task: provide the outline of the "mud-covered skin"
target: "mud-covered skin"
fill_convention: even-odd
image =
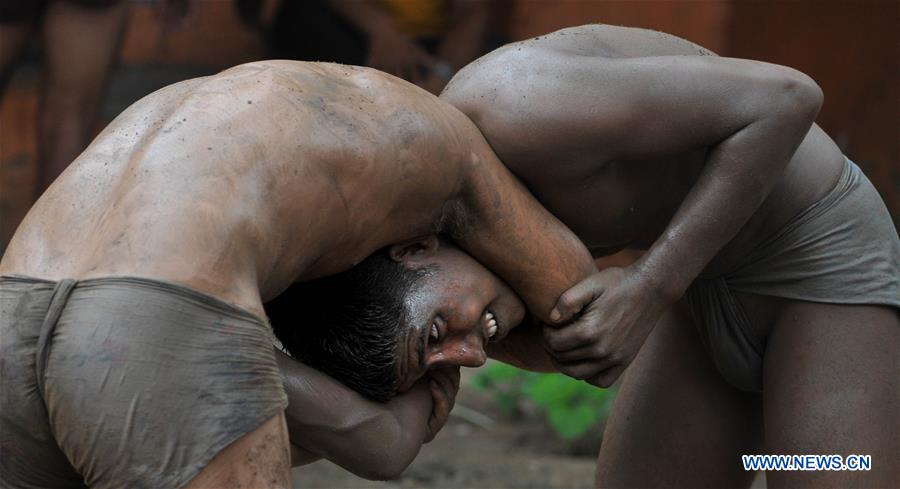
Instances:
[[[345,270],[383,246],[435,232],[446,232],[508,282],[543,319],[560,293],[595,270],[589,254],[577,237],[546,212],[498,160],[471,121],[454,108],[415,86],[374,70],[339,65],[285,61],[265,61],[238,66],[216,75],[175,84],[145,97],[116,118],[42,196],[22,222],[0,263],[0,274],[29,276],[53,280],[127,275],[177,282],[263,316],[263,303],[293,283]],[[282,486],[283,481],[265,474],[287,474],[287,433],[282,413],[219,454],[194,482],[227,485],[239,480],[260,487]],[[259,471],[257,461],[268,459],[272,470]],[[550,262],[553,274],[536,273]]]
[[[830,189],[840,174],[844,159],[837,147],[812,121],[821,103],[821,91],[809,77],[789,68],[760,62],[720,57],[683,39],[654,31],[589,24],[506,46],[470,64],[453,79],[441,96],[472,118],[503,162],[524,182],[544,206],[577,233],[596,257],[627,248],[648,250],[637,264],[621,272],[604,270],[601,282],[612,287],[591,320],[610,328],[597,338],[604,356],[612,355],[617,360],[582,364],[571,372],[607,386],[619,376],[665,308],[677,300],[700,273],[718,274],[727,270],[730,263]],[[770,323],[774,305],[745,296],[757,324]],[[571,328],[550,335],[564,336],[580,330]],[[565,307],[566,318],[582,307]],[[571,338],[563,338],[558,344],[571,347]]]
[[[661,264],[660,275],[676,273],[675,290],[702,271],[716,272],[802,209],[828,192],[845,162],[829,138],[811,122],[814,110],[787,118],[793,134],[768,128],[753,144],[727,148],[739,157],[718,166],[737,168],[701,183],[704,166],[716,163],[714,148],[752,124],[733,120],[765,118],[785,80],[808,81],[790,69],[740,60],[720,60],[699,46],[659,32],[604,26],[586,26],[507,46],[473,63],[461,72],[442,96],[473,118],[506,165],[523,180],[548,209],[578,233],[599,257],[622,248],[648,249],[660,240],[673,242],[696,259],[678,264],[677,256]],[[874,487],[897,485],[888,461],[896,459],[897,437],[889,433],[897,411],[896,357],[887,353],[898,341],[896,312],[882,307],[815,304],[737,293],[759,331],[773,331],[767,355],[765,395],[747,394],[726,383],[707,357],[682,300],[666,306],[659,320],[637,321],[653,329],[623,380],[604,438],[597,471],[599,487],[738,487],[748,485],[754,475],[739,468],[741,453],[858,453],[862,448],[883,463],[866,483]],[[483,362],[485,348],[490,355],[529,369],[556,370],[536,324],[510,324],[509,334],[496,344],[484,341],[480,313],[493,288],[486,281],[491,274],[433,250],[417,255],[418,264],[440,265],[440,277],[430,277],[413,298],[413,316],[439,315],[452,329],[439,346],[425,345],[434,354],[467,350],[450,358],[458,364]],[[769,473],[769,486],[795,487],[801,484],[847,486],[859,473],[782,474]],[[616,60],[651,56],[673,68],[682,60],[690,68],[674,79],[658,64],[645,76],[635,76],[635,66],[617,66]],[[683,201],[696,207],[679,219],[713,224],[702,239],[668,231]],[[684,198],[699,187],[722,199],[696,211],[703,198]],[[767,144],[782,149],[781,159],[760,158],[759,147]],[[409,385],[427,370],[403,372]],[[401,358],[415,350],[407,341],[401,344]],[[735,199],[734,189],[753,195]],[[623,113],[617,101],[635,110]],[[461,270],[470,276],[463,280],[455,276]],[[732,163],[753,162],[747,169]],[[335,406],[352,412],[353,405]]]
[[[604,270],[562,295],[559,308],[576,322],[565,327],[540,329],[519,326],[489,354],[528,367],[554,368],[540,346],[544,342],[563,372],[598,385],[610,385],[629,364],[605,430],[596,473],[598,487],[747,487],[753,476],[739,467],[741,453],[865,453],[880,461],[868,472],[768,472],[769,487],[895,487],[900,479],[898,429],[900,318],[896,310],[885,306],[825,304],[734,292],[755,331],[766,338],[762,395],[741,392],[723,380],[702,345],[682,294],[695,277],[723,275],[741,256],[833,188],[845,163],[838,148],[813,121],[821,95],[812,81],[791,69],[751,61],[720,58],[693,44],[658,32],[609,26],[576,27],[499,49],[461,71],[441,96],[474,119],[500,158],[519,176],[546,207],[583,238],[596,256],[624,248],[648,250],[634,266]]]
[[[570,28],[502,48],[470,64],[453,79],[441,96],[473,119],[501,160],[525,183],[542,204],[577,233],[597,257],[625,248],[648,249],[661,235],[697,179],[715,146],[737,131],[752,108],[716,116],[720,106],[759,103],[742,95],[741,91],[782,75],[780,67],[747,61],[718,58],[711,51],[679,38],[656,31],[603,25]],[[826,193],[836,181],[843,164],[843,155],[818,126],[813,125],[772,189],[729,246],[719,253],[708,269],[711,273],[727,266],[730,257],[741,254],[756,236],[778,229],[783,222]],[[649,73],[665,62],[688,64],[663,87],[655,87],[638,69]],[[699,105],[694,90],[712,89],[706,96],[706,106]],[[621,64],[621,60],[650,59],[646,64]],[[668,56],[689,56],[695,59],[666,61]],[[678,87],[678,76],[695,80]],[[722,91],[722,84],[733,82],[731,90]]]
[[[455,234],[470,252],[489,263],[512,284],[534,282],[521,291],[524,297],[537,297],[544,315],[572,277],[589,272],[589,259],[581,244],[529,197],[496,160],[473,125],[461,113],[414,86],[374,70],[331,64],[267,61],[238,66],[214,76],[181,82],[143,98],[114,120],[33,207],[9,245],[0,272],[52,279],[131,275],[172,280],[262,314],[261,301],[275,296],[291,283],[345,270],[382,246],[439,230]],[[489,248],[489,239],[518,240],[533,253],[544,253],[530,241],[521,241],[522,232],[531,226],[562,229],[564,238],[551,237],[550,248],[575,250],[560,253],[565,273],[580,271],[562,280],[555,294],[544,294],[526,270],[518,271],[513,260]],[[514,218],[532,222],[522,228],[488,230],[491,212],[514,212]],[[511,211],[494,204],[501,200],[523,205]]]
[[[178,83],[144,98],[116,119],[38,202],[20,228],[4,258],[3,272],[51,278],[121,275],[155,276],[183,283],[258,311],[258,291],[268,298],[294,280],[324,275],[347,267],[388,239],[433,228],[442,205],[459,190],[436,182],[460,182],[461,136],[439,104],[423,103],[417,92],[376,72],[341,66],[267,62],[242,65],[215,76]],[[411,195],[412,186],[397,186],[397,182],[422,180],[431,194]],[[417,206],[403,206],[403,199],[416,200]],[[392,205],[362,206],[376,201]]]

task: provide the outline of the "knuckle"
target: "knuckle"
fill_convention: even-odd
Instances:
[[[599,343],[597,348],[599,355],[605,358],[610,359],[617,352],[606,342],[604,341]]]
[[[576,377],[576,373],[574,369],[570,367],[565,365],[561,365],[558,370],[565,375],[571,377],[575,378]]]
[[[561,340],[558,335],[552,334],[554,335],[546,335],[545,340],[547,345],[551,350],[556,351],[560,349],[561,344]]]
[[[568,376],[575,379],[579,380],[583,380],[587,377],[583,371],[577,368],[564,368],[560,370]]]
[[[586,326],[581,326],[576,330],[575,335],[576,339],[581,343],[586,343],[591,341],[594,336],[593,331],[590,327]]]
[[[574,306],[575,299],[574,295],[571,291],[569,292],[563,293],[559,300],[559,304],[561,308],[568,309]]]

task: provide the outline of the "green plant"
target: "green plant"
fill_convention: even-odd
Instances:
[[[493,361],[473,378],[473,387],[491,394],[505,415],[513,416],[521,412],[523,406],[530,404],[543,413],[549,424],[559,436],[565,439],[576,439],[607,417],[614,397],[614,390],[602,389],[560,374],[543,374],[525,371],[509,365]]]

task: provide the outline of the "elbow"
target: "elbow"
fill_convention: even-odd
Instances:
[[[371,471],[368,471],[364,474],[355,474],[358,476],[371,481],[388,481],[398,479],[410,464],[401,465],[397,464],[387,465]]]
[[[777,94],[776,99],[780,101],[779,105],[799,123],[811,126],[820,111],[825,96],[818,84],[810,77],[798,71],[786,68],[786,72],[779,76],[776,85]]]
[[[375,481],[393,480],[401,476],[418,454],[422,444],[422,434],[415,430],[404,430],[399,421],[392,416],[383,413],[368,420],[368,429],[347,432],[347,436],[356,440],[353,444],[356,448],[345,453],[346,457],[332,458],[332,461],[362,478]]]
[[[365,463],[354,466],[351,470],[355,475],[364,479],[375,481],[382,481],[395,480],[401,476],[415,458],[415,454],[408,457],[397,456],[396,453],[392,455],[386,454],[382,457],[377,456]]]
[[[400,477],[414,460],[418,454],[422,446],[421,441],[407,440],[401,440],[394,444],[379,447],[378,457],[370,464],[371,468],[365,476],[361,475],[360,476],[367,479],[380,481],[393,480]]]

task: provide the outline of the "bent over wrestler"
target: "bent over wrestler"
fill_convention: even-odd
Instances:
[[[475,127],[459,111],[414,86],[374,70],[327,64],[274,61],[242,65],[213,76],[181,82],[144,97],[113,121],[37,202],[20,226],[0,264],[0,325],[3,384],[0,390],[0,466],[4,483],[19,487],[289,487],[289,443],[283,413],[287,403],[262,305],[293,283],[343,271],[380,248],[431,232],[446,232],[505,278],[544,320],[558,294],[595,270],[588,253],[579,240],[535,202],[495,157]],[[535,273],[550,263],[554,273]]]

